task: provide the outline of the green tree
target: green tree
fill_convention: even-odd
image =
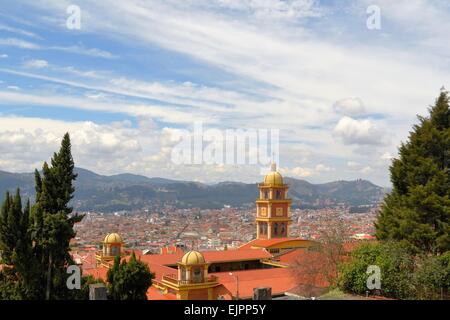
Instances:
[[[83,216],[71,213],[73,209],[69,205],[75,191],[73,183],[77,176],[74,172],[74,164],[71,152],[71,146],[69,134],[65,133],[59,152],[54,154],[51,160],[51,168],[44,162],[42,176],[35,170],[36,203],[33,207],[32,222],[32,239],[34,243],[34,253],[40,263],[41,285],[45,290],[45,299],[65,299],[69,297],[70,293],[66,286],[67,275],[66,266],[74,263],[70,255],[70,241],[76,234],[73,228],[75,223],[81,221]]]
[[[119,256],[116,257],[112,268],[108,270],[107,276],[109,293],[113,300],[147,300],[146,292],[151,285],[154,274],[150,272],[148,265],[136,259],[134,252],[133,252],[128,262],[126,260],[122,260]]]
[[[378,242],[380,243],[365,244],[360,246],[352,252],[351,260],[345,263],[340,266],[341,271],[338,281],[339,288],[344,291],[356,294],[363,294],[368,290],[367,285],[367,280],[369,276],[366,272],[369,265],[375,265],[379,267],[381,272],[381,293],[388,297],[402,299],[440,299],[448,296],[450,284],[450,251],[442,255],[438,256],[431,254],[425,254],[415,255],[410,251],[411,247],[399,242]]]
[[[442,91],[435,103],[429,110],[429,117],[419,117],[419,124],[414,126],[407,142],[402,144],[399,150],[399,159],[394,159],[390,168],[393,190],[385,199],[376,224],[376,234],[378,239],[402,241],[410,246],[417,252],[423,251],[437,253],[442,253],[450,249],[450,134],[450,116],[448,92]]]
[[[2,279],[4,291],[4,295],[8,295],[12,298],[19,297],[23,299],[32,298],[36,293],[37,288],[35,262],[36,262],[32,253],[32,244],[29,230],[30,202],[28,201],[25,208],[22,210],[22,202],[19,189],[18,188],[13,198],[7,191],[0,213],[0,241],[1,263],[5,264],[2,274]]]
[[[424,255],[417,258],[417,268],[413,276],[413,281],[416,291],[416,299],[442,299],[448,292],[449,285],[448,283],[449,271],[447,261],[445,260],[446,256]]]
[[[352,252],[351,261],[340,266],[340,276],[338,280],[338,286],[344,291],[356,294],[364,294],[368,290],[367,286],[367,282],[369,275],[367,272],[369,266],[374,265],[379,267],[381,272],[381,291],[383,295],[394,298],[407,299],[415,298],[415,289],[413,285],[414,260],[407,247],[399,243],[391,242],[386,243],[379,243],[365,244],[359,247]]]

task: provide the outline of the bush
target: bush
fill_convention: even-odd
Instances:
[[[352,256],[350,261],[340,266],[340,276],[338,280],[338,285],[341,290],[355,294],[364,294],[368,290],[367,285],[367,280],[369,276],[366,272],[369,265],[375,265],[379,267],[381,272],[381,292],[384,296],[399,299],[440,299],[442,294],[447,294],[450,280],[450,251],[440,256],[432,255],[427,255],[415,256],[410,249],[410,247],[398,242],[382,243],[364,244],[352,252]]]

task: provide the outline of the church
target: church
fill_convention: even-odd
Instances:
[[[161,248],[160,254],[145,254],[140,251],[134,251],[138,259],[148,264],[150,271],[156,275],[147,293],[148,300],[210,300],[251,299],[255,288],[265,287],[270,288],[273,297],[281,296],[299,285],[298,279],[291,269],[292,262],[303,254],[306,254],[315,243],[311,241],[293,237],[289,237],[289,227],[292,221],[290,212],[291,202],[288,195],[289,186],[284,183],[282,175],[277,171],[276,164],[272,163],[270,172],[266,175],[263,182],[258,185],[259,191],[259,196],[256,200],[256,238],[238,248],[219,251],[202,251],[192,250],[185,252],[177,246]],[[119,255],[125,259],[129,258],[130,252],[124,251],[124,241],[118,233],[110,233],[104,238],[102,251],[96,253],[96,262],[95,267],[82,266],[83,274],[105,279],[108,270],[112,265],[115,257]],[[324,281],[319,281],[318,286],[328,286]]]

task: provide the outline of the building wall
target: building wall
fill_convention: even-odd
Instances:
[[[208,300],[208,289],[197,289],[195,290],[189,290],[188,295],[188,299],[191,300]]]

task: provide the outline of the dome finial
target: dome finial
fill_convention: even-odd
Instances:
[[[271,170],[272,172],[276,172],[277,170],[277,166],[275,161],[273,159],[271,165]]]
[[[271,169],[272,172],[276,172],[277,166],[275,160],[275,155],[273,151],[272,153]]]

